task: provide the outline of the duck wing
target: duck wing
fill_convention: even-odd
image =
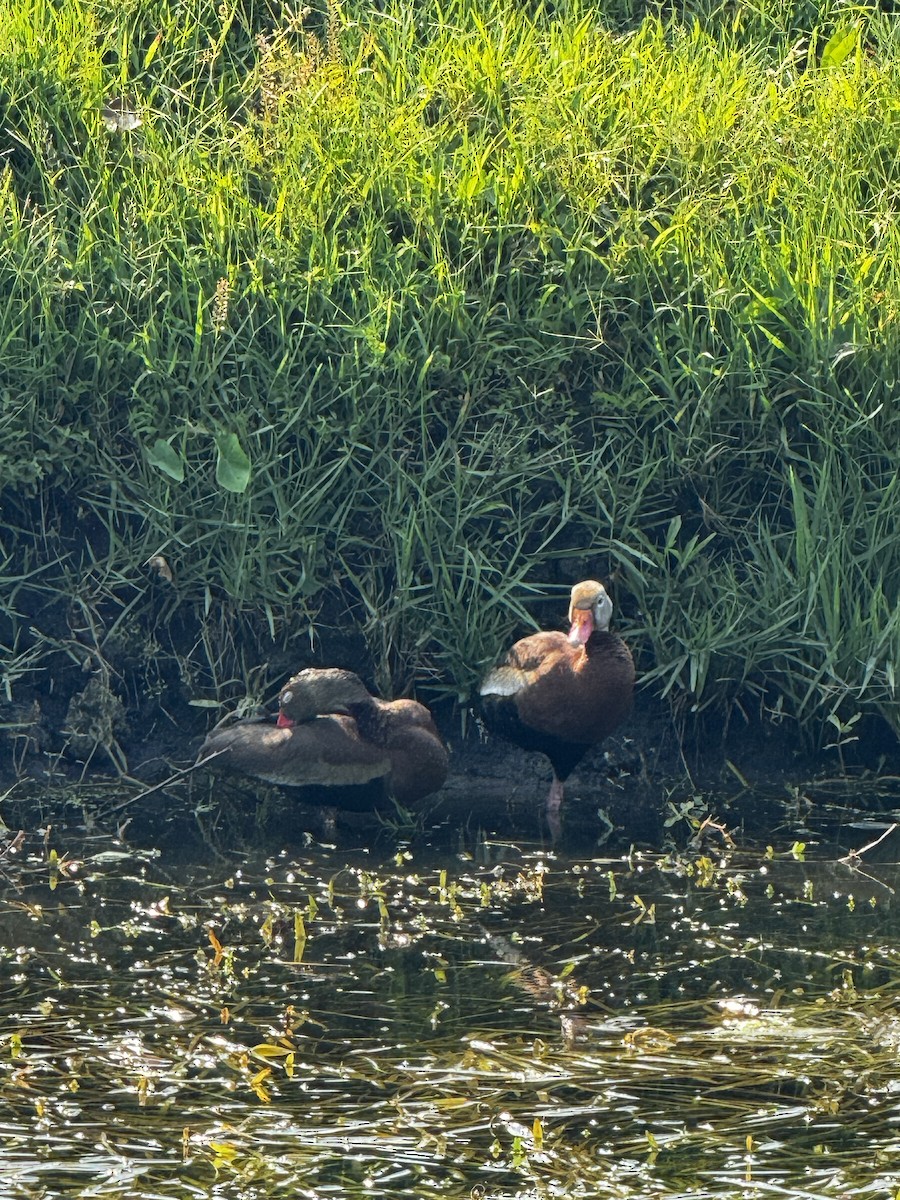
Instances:
[[[344,786],[367,783],[388,774],[391,769],[391,757],[384,748],[375,746],[361,737],[354,721],[346,716],[328,715],[289,727],[280,727],[258,722],[239,723],[210,734],[201,747],[197,761],[216,754],[212,769],[226,772],[233,771],[283,786],[302,787],[319,785]]]

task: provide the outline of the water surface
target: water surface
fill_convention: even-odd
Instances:
[[[486,837],[449,849],[424,836],[408,847],[312,844],[250,857],[208,855],[186,863],[157,851],[75,823],[28,831],[14,851],[6,835],[0,903],[0,1196],[21,1197],[411,1197],[894,1197],[900,1188],[900,930],[896,916],[900,839],[895,832],[858,858],[846,856],[888,830],[892,815],[854,822],[844,803],[840,840],[831,843],[811,820],[766,842],[714,829],[670,854],[596,848],[580,857],[526,842]]]

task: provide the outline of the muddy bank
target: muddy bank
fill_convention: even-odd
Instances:
[[[360,843],[429,836],[463,848],[486,838],[547,839],[542,814],[551,776],[548,761],[486,734],[474,709],[435,711],[452,757],[445,786],[414,813],[350,814],[328,810],[328,789],[284,789],[201,770],[177,777],[193,764],[210,715],[185,706],[176,719],[161,709],[153,722],[140,722],[113,696],[94,683],[68,702],[69,725],[76,714],[82,721],[79,736],[53,729],[36,699],[34,725],[6,730],[2,763],[2,816],[8,826],[33,827],[42,822],[76,819],[119,828],[129,841],[177,846],[198,838],[226,855],[251,846],[297,843],[310,837]],[[900,762],[891,738],[876,726],[865,728],[857,742],[818,751],[805,746],[796,728],[738,714],[728,722],[709,716],[679,721],[660,698],[639,688],[633,714],[618,733],[591,751],[567,781],[563,818],[563,844],[583,853],[600,846],[660,847],[688,842],[705,812],[762,839],[784,819],[784,809],[815,806],[815,782],[900,774]]]

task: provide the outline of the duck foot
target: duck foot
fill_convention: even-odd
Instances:
[[[547,799],[545,811],[552,843],[556,845],[561,835],[561,809],[564,793],[564,783],[554,776]]]

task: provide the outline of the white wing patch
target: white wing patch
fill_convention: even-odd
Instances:
[[[528,684],[528,676],[518,668],[506,665],[495,668],[487,675],[481,684],[479,690],[479,695],[513,696],[522,691]]]

